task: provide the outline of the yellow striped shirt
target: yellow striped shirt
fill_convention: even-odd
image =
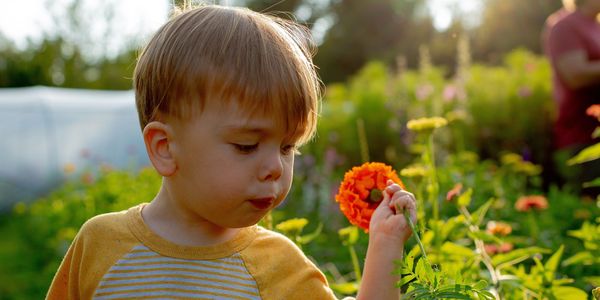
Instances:
[[[141,218],[141,210],[145,203],[125,211],[101,215],[88,220],[82,227],[66,254],[47,294],[47,299],[258,299],[336,299],[328,286],[324,276],[308,258],[288,239],[281,235],[258,226],[243,228],[237,236],[224,244],[207,247],[194,247],[178,245],[163,239],[151,231]]]

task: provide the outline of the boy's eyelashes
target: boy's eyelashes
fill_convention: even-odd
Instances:
[[[233,145],[237,151],[243,154],[249,154],[257,150],[259,146],[259,144],[258,143],[252,144],[243,144],[231,143],[231,145]],[[289,145],[283,145],[281,148],[281,153],[285,155],[292,154],[300,154],[298,150],[296,145],[291,144]]]
[[[237,144],[233,143],[232,145],[240,152],[246,154],[248,154],[254,151],[258,148],[258,144],[249,144],[251,145],[245,144]]]

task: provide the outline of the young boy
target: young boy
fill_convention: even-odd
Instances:
[[[307,31],[294,23],[256,13],[246,9],[215,6],[203,6],[176,16],[158,31],[141,54],[134,73],[136,100],[146,148],[153,166],[163,178],[161,189],[150,203],[141,204],[126,211],[96,216],[84,224],[64,258],[47,295],[48,299],[196,298],[212,299],[335,299],[324,276],[293,243],[283,236],[255,225],[262,217],[282,202],[290,189],[295,150],[313,136],[316,127],[319,96],[319,82],[311,58]],[[391,208],[396,206],[409,211],[415,219],[415,198],[389,181],[382,203],[372,216],[369,245],[358,299],[399,299],[393,261],[401,259],[404,243],[411,233],[402,214]]]

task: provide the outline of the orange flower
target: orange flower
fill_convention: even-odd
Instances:
[[[508,223],[492,221],[487,222],[486,230],[487,232],[493,235],[500,235],[505,236],[511,233],[512,232],[512,228]]]
[[[544,196],[536,195],[531,195],[529,196],[525,196],[521,197],[516,201],[515,206],[516,210],[523,212],[531,211],[531,209],[540,210],[545,210],[548,206],[548,202]]]
[[[461,191],[463,186],[462,183],[458,183],[449,191],[447,193],[446,197],[446,201],[450,201],[454,199],[453,198],[459,195]]]
[[[367,233],[372,215],[382,199],[382,193],[386,187],[387,180],[391,180],[400,185],[404,190],[404,185],[395,172],[391,167],[382,163],[373,162],[371,163],[365,163],[358,167],[354,167],[349,171],[345,175],[335,199],[339,203],[341,212],[349,219],[350,223],[364,229]]]
[[[589,106],[586,111],[587,115],[594,117],[600,120],[600,104],[595,104],[590,106]]]

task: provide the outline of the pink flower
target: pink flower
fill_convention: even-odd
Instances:
[[[600,104],[596,104],[589,106],[586,111],[586,114],[593,117],[597,118],[600,122]]]
[[[490,255],[493,255],[499,253],[505,253],[511,251],[514,247],[512,243],[503,243],[499,245],[491,244],[485,244],[484,247],[485,251]]]
[[[457,98],[458,92],[457,88],[453,85],[446,85],[443,91],[443,99],[447,102],[449,102]]]
[[[434,88],[433,86],[429,84],[424,84],[426,85],[421,85],[417,87],[416,92],[416,98],[419,100],[424,100],[426,99],[433,94],[434,90]]]
[[[462,183],[457,183],[451,190],[447,192],[446,199],[446,201],[451,201],[460,194],[461,191],[463,186]]]

